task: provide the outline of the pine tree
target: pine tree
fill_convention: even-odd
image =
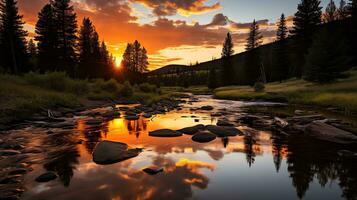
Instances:
[[[262,38],[263,38],[259,30],[259,26],[255,19],[251,25],[249,34],[247,40],[246,48],[247,52],[245,58],[245,66],[246,79],[244,82],[250,85],[254,85],[256,82],[261,81],[261,71],[262,64],[261,57],[259,49],[257,49],[262,43]]]
[[[148,61],[147,51],[143,46],[141,53],[140,68],[140,72],[142,72],[143,73],[148,71],[149,62]]]
[[[343,40],[331,40],[331,35],[339,35],[335,31],[327,28],[324,28],[316,34],[314,42],[309,50],[309,54],[307,56],[304,77],[306,80],[321,83],[327,83],[332,82],[337,79],[343,77],[342,71],[343,72],[349,69],[349,63],[352,59],[348,55],[347,50],[347,46]]]
[[[228,32],[224,42],[221,55],[222,57],[222,62],[221,79],[221,83],[225,86],[234,84],[234,71],[233,67],[232,56],[234,53],[233,46],[234,48],[234,46],[230,32],[229,34]]]
[[[298,11],[295,13],[293,21],[294,25],[293,29],[291,31],[292,34],[295,35],[294,42],[292,47],[295,63],[292,70],[293,75],[299,78],[303,75],[303,67],[305,64],[305,57],[312,41],[311,37],[317,25],[321,24],[322,7],[320,5],[321,2],[318,0],[301,0],[301,2],[298,6]]]
[[[72,75],[74,74],[74,69],[77,62],[76,48],[77,36],[76,37],[77,29],[77,24],[76,15],[73,6],[70,5],[70,0],[53,0],[53,8],[55,19],[55,23],[57,30],[58,42],[57,46],[60,58],[59,66],[64,67],[60,70],[63,70]]]
[[[282,14],[280,20],[278,24],[277,37],[277,43],[274,49],[273,50],[273,73],[272,77],[273,80],[277,80],[281,82],[287,78],[288,76],[289,70],[288,45],[286,40],[287,36],[287,29],[286,22],[284,14]]]
[[[280,20],[278,24],[277,36],[277,40],[280,41],[285,40],[287,38],[288,30],[286,23],[285,15],[283,14],[282,13]]]
[[[147,71],[147,68],[149,64],[148,59],[147,52],[145,48],[140,45],[139,41],[135,40],[134,43],[128,43],[128,44],[125,51],[123,55],[122,65],[123,65],[125,71],[133,73],[143,73]]]
[[[357,17],[357,0],[350,0],[349,5],[349,13],[351,16],[355,21],[356,23]]]
[[[25,37],[27,36],[27,32],[23,28],[24,23],[22,20],[22,16],[18,14],[17,0],[0,0],[0,25],[1,29],[0,36],[1,41],[0,42],[0,58],[1,62],[4,66],[5,70],[9,71],[13,73],[24,72],[29,69],[26,69],[27,61],[26,42]]]
[[[325,12],[323,16],[324,17],[324,21],[327,23],[332,22],[336,20],[338,16],[337,13],[337,9],[335,4],[333,0],[330,0],[330,1],[326,8]]]
[[[27,52],[29,56],[29,63],[31,70],[36,70],[38,69],[37,64],[37,47],[35,43],[34,44],[33,39],[30,39],[27,46]]]
[[[249,51],[254,49],[258,47],[262,44],[262,40],[263,36],[261,34],[259,30],[259,26],[257,22],[254,20],[250,28],[250,30],[249,35],[247,39],[246,50]]]
[[[35,32],[36,34],[35,39],[38,43],[38,65],[41,72],[50,71],[55,71],[60,70],[58,64],[60,62],[57,48],[58,38],[55,22],[55,18],[52,5],[47,3],[38,14],[38,20],[36,24]]]
[[[343,20],[347,18],[349,16],[348,12],[348,8],[345,0],[341,0],[339,4],[339,7],[337,11],[337,16],[339,20]]]

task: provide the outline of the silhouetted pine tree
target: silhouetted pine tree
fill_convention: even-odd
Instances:
[[[350,0],[349,5],[350,15],[351,15],[353,19],[354,17],[356,21],[357,15],[357,0]]]
[[[101,64],[101,59],[99,39],[98,33],[96,31],[94,26],[89,18],[84,18],[80,29],[79,36],[79,73],[80,77],[85,78],[100,78],[104,76],[104,71],[105,66]]]
[[[47,3],[38,14],[38,20],[36,24],[35,32],[36,34],[35,39],[38,43],[38,66],[41,72],[50,71],[56,71],[60,70],[59,65],[59,57],[57,47],[58,39],[57,30],[55,22],[55,18],[52,5]]]
[[[38,70],[37,61],[37,49],[36,45],[33,41],[33,39],[30,39],[27,46],[27,52],[29,56],[29,61],[30,69],[33,70]]]
[[[277,43],[274,49],[273,54],[273,80],[278,80],[281,82],[287,78],[289,73],[289,61],[288,48],[286,38],[287,38],[288,30],[286,24],[286,20],[284,14],[282,14],[280,20],[278,24],[277,37]]]
[[[221,84],[222,82],[223,86],[232,85],[234,84],[234,72],[232,60],[232,56],[234,53],[233,46],[234,48],[234,46],[230,32],[229,34],[228,32],[224,42],[221,55],[222,57],[222,61],[221,80]]]
[[[315,36],[312,46],[309,50],[309,54],[307,55],[306,62],[304,77],[306,80],[321,83],[325,83],[332,82],[338,78],[343,77],[342,72],[348,70],[351,59],[348,55],[346,43],[342,40],[331,40],[331,36],[339,34],[334,30],[326,28],[322,28]]]
[[[325,22],[327,23],[335,21],[338,17],[337,9],[334,1],[332,0],[330,0],[330,1],[325,10],[325,12],[323,16]]]
[[[345,0],[340,0],[339,7],[337,11],[337,15],[339,20],[343,20],[345,19],[349,16],[348,9],[347,5]]]
[[[24,23],[22,20],[22,16],[18,14],[17,0],[1,0],[0,3],[0,37],[1,41],[0,52],[0,59],[2,64],[6,71],[13,73],[23,72],[27,71],[27,53],[26,42],[25,37],[27,36],[27,32],[23,28]]]
[[[357,0],[350,0],[349,5],[349,15],[350,13],[352,23],[351,28],[351,52],[353,52],[354,56],[354,63],[357,64],[357,36],[356,38],[357,32]]]
[[[148,70],[147,68],[149,64],[148,60],[147,51],[144,47],[143,47],[141,51],[142,51],[141,54],[140,67],[140,71],[143,72],[147,72]]]
[[[217,78],[216,71],[214,67],[211,67],[209,73],[208,84],[208,88],[213,89],[217,88],[218,87]]]
[[[249,34],[247,40],[246,49],[248,52],[245,57],[245,68],[246,78],[245,83],[249,84],[250,85],[254,85],[257,81],[261,81],[261,66],[262,68],[261,56],[259,51],[260,50],[255,48],[259,47],[262,43],[262,39],[263,37],[260,32],[258,23],[254,20],[252,24],[251,25]]]
[[[70,5],[70,0],[53,0],[53,8],[55,19],[55,23],[57,30],[58,42],[57,46],[59,54],[60,61],[57,65],[62,67],[61,69],[73,76],[75,67],[77,62],[76,48],[77,36],[76,37],[77,29],[77,24],[76,15],[74,9],[72,5]]]
[[[321,24],[322,7],[320,5],[320,0],[301,0],[301,2],[298,6],[298,11],[295,13],[293,21],[294,25],[293,29],[291,33],[296,36],[293,46],[294,55],[296,63],[293,70],[293,74],[297,77],[301,77],[303,72],[303,67],[305,62],[304,58],[310,45],[311,41],[311,36],[316,28],[317,25]]]

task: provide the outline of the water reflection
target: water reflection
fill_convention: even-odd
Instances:
[[[300,136],[285,138],[276,136],[272,137],[271,133],[252,129],[245,127],[238,127],[247,134],[243,136],[224,138],[218,138],[214,141],[206,144],[194,143],[188,135],[177,138],[153,138],[148,136],[148,131],[164,128],[179,129],[184,127],[196,125],[195,119],[199,119],[200,123],[207,124],[215,124],[217,120],[206,113],[194,113],[198,118],[182,117],[184,115],[193,115],[184,110],[180,113],[171,113],[159,116],[151,120],[141,118],[135,121],[128,121],[122,118],[112,120],[105,123],[101,126],[93,127],[86,126],[83,120],[79,120],[77,129],[79,135],[69,133],[59,136],[48,136],[42,142],[49,150],[44,157],[43,168],[59,174],[61,185],[56,182],[51,182],[44,187],[32,181],[36,176],[29,176],[28,191],[24,194],[23,199],[53,199],[54,195],[58,199],[188,199],[217,199],[216,194],[221,194],[221,199],[234,199],[238,196],[244,199],[298,199],[320,197],[324,199],[357,199],[357,163],[355,158],[340,157],[335,153],[343,147],[308,140]],[[101,166],[93,163],[91,155],[97,143],[103,139],[127,143],[133,147],[144,148],[144,152],[135,158],[109,166]],[[153,176],[145,174],[142,169],[149,166],[164,168],[164,172]],[[265,184],[261,185],[261,177],[264,177]],[[82,144],[77,144],[79,139],[83,139]]]

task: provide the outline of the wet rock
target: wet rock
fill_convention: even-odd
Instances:
[[[146,118],[151,118],[152,116],[152,114],[150,113],[147,113],[143,114],[143,117]]]
[[[18,169],[13,169],[8,172],[8,175],[13,175],[26,174],[28,170],[24,168],[16,168]]]
[[[196,142],[202,143],[206,143],[212,141],[216,139],[216,135],[212,133],[207,131],[202,131],[204,132],[199,132],[194,135],[193,135],[191,139]]]
[[[100,119],[90,119],[86,121],[87,126],[88,125],[93,126],[101,125],[103,121]]]
[[[120,113],[116,111],[112,111],[104,113],[101,115],[106,118],[111,118],[120,117]]]
[[[294,111],[295,115],[301,115],[305,114],[305,111],[301,110],[296,110]]]
[[[247,115],[243,116],[238,119],[241,123],[250,125],[254,123],[255,121],[260,120],[260,117],[253,115]]]
[[[222,116],[222,113],[212,113],[211,116],[214,117],[218,117]]]
[[[310,136],[314,137],[315,139],[327,141],[335,143],[346,144],[350,144],[357,143],[357,136],[349,132],[342,130],[330,125],[324,123],[318,122],[312,122],[305,128],[305,132]]]
[[[16,184],[21,182],[20,178],[22,178],[22,175],[10,175],[8,176],[7,176],[0,178],[0,184]]]
[[[206,105],[208,106],[203,106],[200,108],[201,110],[210,111],[214,109],[212,106]]]
[[[48,182],[56,179],[57,177],[57,175],[53,172],[47,172],[39,176],[35,179],[35,181],[40,182]]]
[[[188,135],[193,135],[201,130],[205,129],[205,126],[201,124],[199,125],[197,125],[192,127],[188,127],[178,130],[178,131]]]
[[[232,136],[243,135],[243,133],[239,130],[233,127],[226,127],[210,125],[207,125],[206,128],[208,130],[219,137],[227,137]]]
[[[93,155],[93,160],[95,163],[104,165],[117,163],[134,157],[138,156],[141,151],[140,149],[129,149],[128,145],[124,143],[108,141],[103,141],[99,143],[98,143],[94,150]]]
[[[218,126],[235,126],[233,124],[228,121],[224,120],[218,120],[217,125]]]
[[[22,152],[15,150],[0,150],[0,156],[10,156],[19,154]]]
[[[150,175],[155,175],[164,171],[164,169],[162,168],[155,169],[151,168],[147,168],[143,169],[144,172]]]
[[[290,124],[288,122],[278,117],[275,117],[274,120],[274,124],[281,128],[284,128],[288,126]]]
[[[125,119],[128,120],[138,120],[139,118],[139,116],[137,115],[129,115],[125,116]]]
[[[74,122],[62,122],[60,123],[51,123],[47,124],[46,128],[47,127],[52,128],[74,128],[75,124]]]
[[[180,132],[168,129],[159,129],[161,130],[157,130],[155,131],[149,132],[149,136],[156,137],[177,137],[182,136],[182,133]]]

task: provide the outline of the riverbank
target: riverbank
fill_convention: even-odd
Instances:
[[[27,119],[34,115],[46,115],[49,110],[81,110],[93,107],[99,107],[107,104],[126,103],[134,103],[151,104],[178,94],[171,91],[162,91],[158,88],[152,85],[144,84],[132,86],[128,83],[120,84],[113,79],[108,81],[100,80],[95,80],[91,81],[85,80],[75,80],[70,78],[63,73],[56,72],[42,75],[34,73],[25,74],[24,76],[0,75],[1,82],[0,87],[0,129],[4,128],[12,123]]]
[[[349,77],[345,79],[342,79],[335,83],[322,85],[312,83],[301,80],[291,80],[281,83],[270,83],[265,85],[265,90],[262,92],[255,92],[253,87],[246,86],[235,86],[218,88],[213,91],[214,98],[232,100],[251,100],[255,101],[260,100],[292,103],[290,104],[308,105],[344,111],[352,114],[357,112],[357,70],[355,69],[349,72]]]

